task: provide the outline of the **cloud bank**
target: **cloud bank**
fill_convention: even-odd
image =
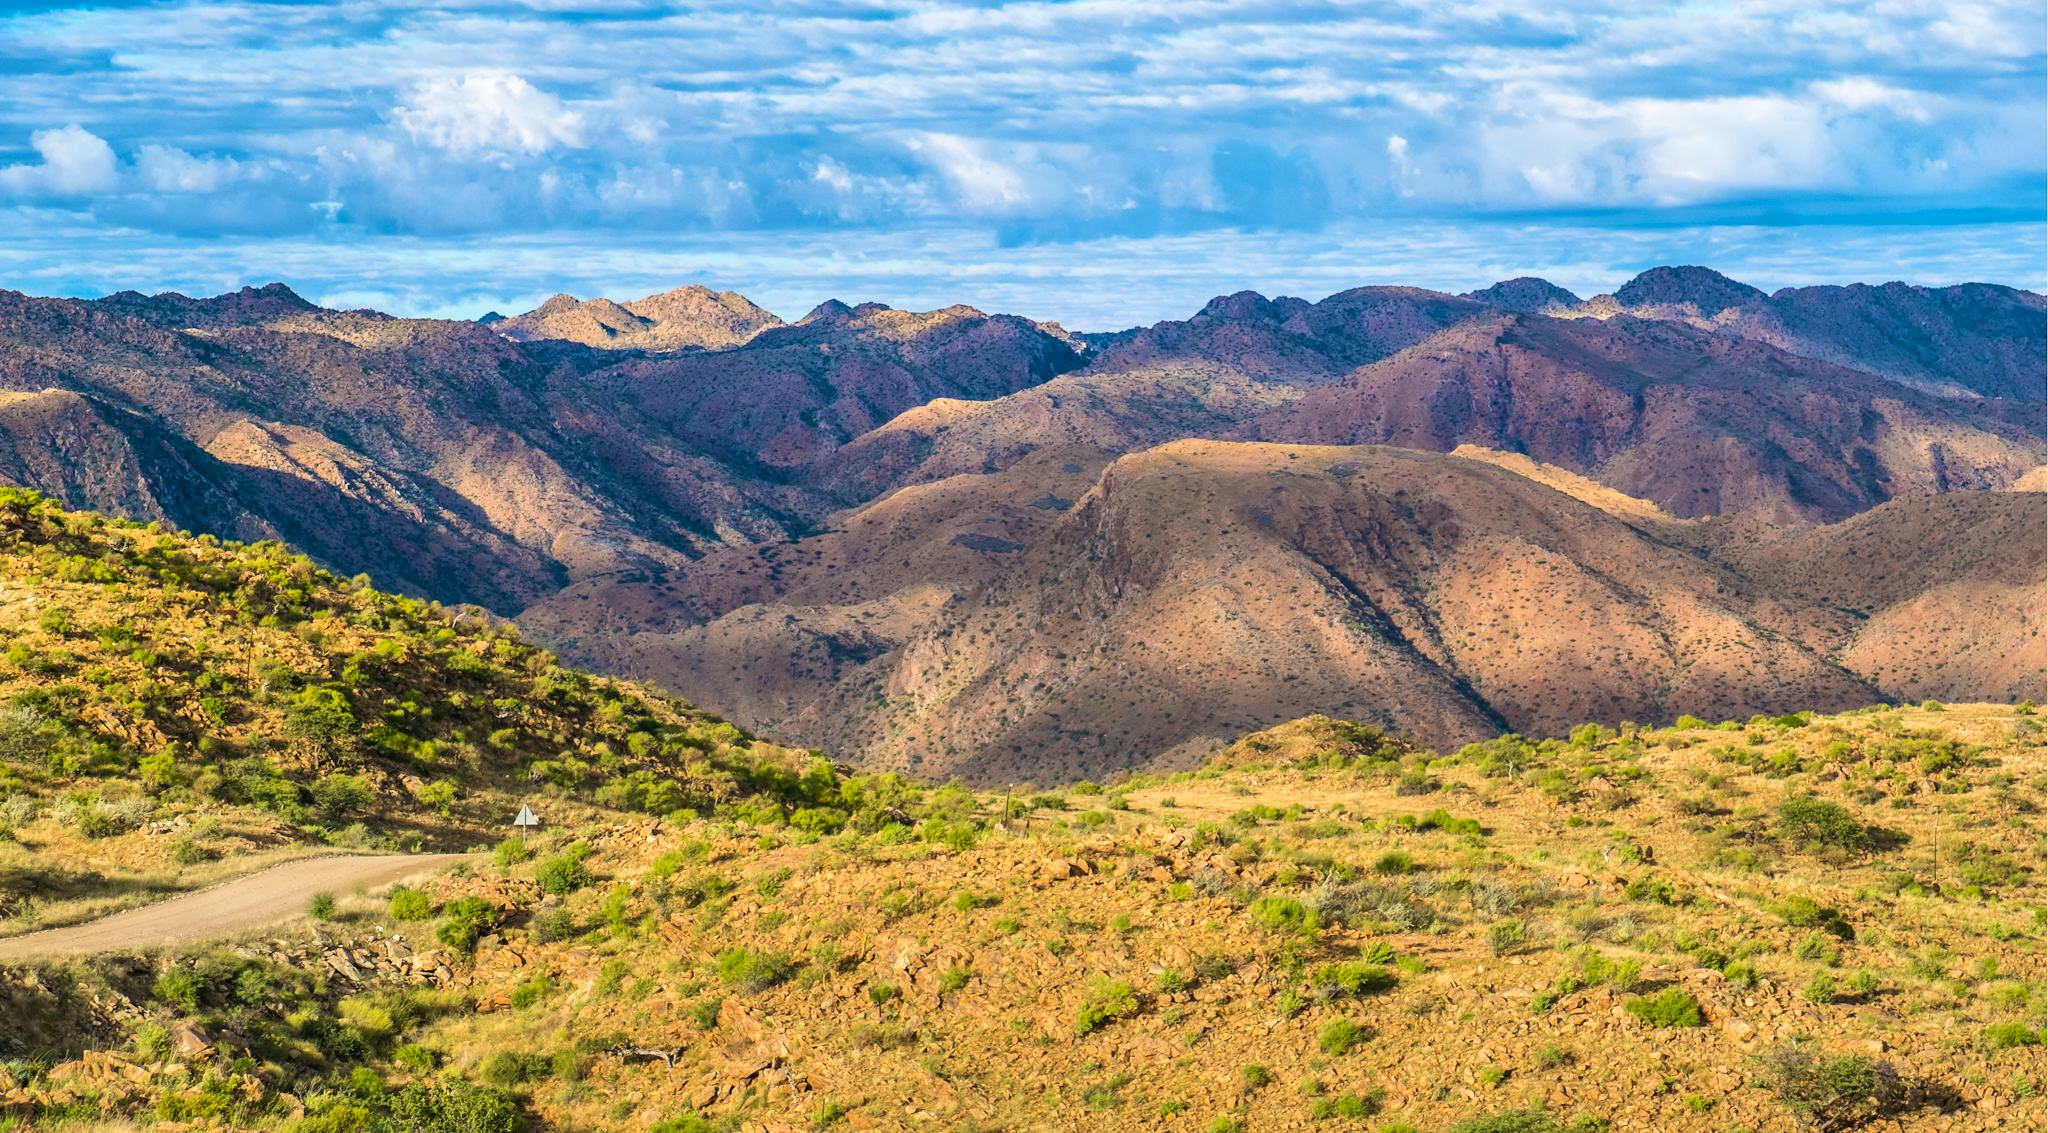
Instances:
[[[14,4],[0,21],[0,210],[59,209],[88,239],[561,240],[656,250],[680,236],[838,233],[848,247],[879,249],[910,233],[978,232],[1006,247],[1234,232],[1370,232],[1461,223],[1528,222],[1646,230],[1704,225],[2038,224],[2048,172],[2043,8],[2029,2],[1586,3],[1555,11],[1483,0],[1354,5],[1300,0],[1081,0],[970,5],[909,1],[666,4],[574,1],[361,0],[332,6],[181,0],[102,9]]]

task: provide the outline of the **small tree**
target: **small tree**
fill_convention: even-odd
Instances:
[[[1826,1132],[1851,1128],[1904,1109],[1910,1096],[1907,1086],[1896,1070],[1886,1063],[1851,1054],[1823,1056],[1800,1044],[1780,1044],[1758,1060],[1767,1087],[1811,1129]]]

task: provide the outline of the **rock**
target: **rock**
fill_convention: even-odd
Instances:
[[[215,1046],[208,1036],[197,1026],[187,1021],[180,1021],[169,1028],[173,1047],[180,1057],[189,1061],[203,1060],[215,1054]]]
[[[336,949],[325,954],[324,958],[329,967],[348,980],[359,983],[363,981],[362,973],[349,958],[345,949]]]

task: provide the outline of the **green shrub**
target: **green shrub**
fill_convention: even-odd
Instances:
[[[595,879],[584,862],[592,850],[586,845],[578,844],[563,853],[542,861],[535,869],[535,878],[544,892],[556,896],[563,896],[592,884]]]
[[[1782,1044],[1758,1059],[1763,1082],[1779,1100],[1809,1124],[1818,1129],[1847,1129],[1904,1109],[1909,1092],[1899,1074],[1887,1064],[1857,1055],[1818,1056],[1803,1044]]]
[[[1400,875],[1412,872],[1414,868],[1413,857],[1404,851],[1394,850],[1381,855],[1374,863],[1374,871],[1383,875]]]
[[[1286,936],[1313,936],[1318,929],[1319,921],[1315,912],[1300,901],[1288,896],[1261,896],[1252,903],[1249,910],[1255,924],[1269,933]]]
[[[1503,920],[1488,926],[1487,941],[1490,949],[1494,955],[1499,956],[1507,954],[1525,942],[1527,935],[1526,925],[1520,920]]]
[[[536,913],[529,924],[529,931],[533,940],[538,943],[551,943],[570,939],[576,934],[576,921],[568,909],[557,907]]]
[[[1319,1049],[1329,1056],[1341,1056],[1370,1038],[1369,1029],[1351,1019],[1338,1018],[1327,1023],[1319,1030],[1317,1039]]]
[[[1384,1091],[1376,1087],[1364,1094],[1347,1093],[1331,1097],[1319,1098],[1311,1105],[1311,1116],[1319,1120],[1334,1118],[1358,1120],[1373,1116],[1379,1112],[1384,1104]]]
[[[336,911],[336,902],[332,894],[324,892],[316,892],[310,898],[308,904],[308,913],[316,919],[325,920],[332,919]]]
[[[1675,988],[1668,988],[1652,996],[1638,996],[1627,999],[1623,1006],[1627,1012],[1653,1027],[1697,1027],[1703,1025],[1704,1020],[1700,1004],[1691,994]]]
[[[2042,1029],[2020,1022],[2006,1022],[1991,1025],[1982,1033],[1981,1044],[1986,1050],[1995,1051],[2018,1047],[2041,1046],[2045,1042]]]
[[[1850,812],[1838,804],[1809,796],[1796,796],[1786,799],[1780,806],[1777,827],[1779,835],[1794,844],[1859,851],[1875,848],[1878,840],[1873,831],[1857,821]]]
[[[198,1010],[203,984],[199,976],[189,969],[172,968],[160,973],[152,983],[152,997],[158,1001],[172,1007],[185,1014],[190,1014]]]
[[[428,920],[433,916],[433,905],[431,899],[425,892],[407,887],[401,886],[394,889],[390,897],[390,915],[395,921],[408,922]]]
[[[410,1133],[515,1133],[523,1124],[517,1106],[510,1096],[498,1090],[477,1086],[453,1078],[438,1082],[414,1082],[392,1097],[391,1112],[394,1126]]]
[[[758,992],[785,981],[794,971],[795,965],[789,957],[781,953],[760,951],[744,948],[732,948],[719,953],[717,957],[717,969],[720,979],[728,985],[745,992]]]
[[[1360,961],[1349,961],[1325,965],[1315,972],[1312,982],[1315,986],[1336,993],[1357,996],[1390,988],[1398,982],[1396,977],[1384,967]]]
[[[1539,1111],[1515,1111],[1506,1113],[1477,1116],[1463,1120],[1450,1127],[1449,1133],[1564,1133],[1564,1129],[1549,1115]]]
[[[494,863],[501,869],[509,869],[532,858],[532,850],[524,838],[513,836],[505,839],[496,846],[493,852]]]
[[[1109,1022],[1136,1014],[1138,1006],[1134,991],[1128,982],[1096,977],[1091,980],[1076,1019],[1075,1029],[1077,1036],[1086,1036]]]
[[[468,896],[451,903],[444,908],[444,921],[437,929],[436,936],[439,941],[456,952],[466,955],[474,952],[479,939],[486,930],[495,927],[498,910],[486,899],[475,896]]]

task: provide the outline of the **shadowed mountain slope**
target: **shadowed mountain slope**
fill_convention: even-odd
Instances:
[[[1522,453],[1594,478],[1684,518],[1752,510],[1783,522],[1824,522],[1844,518],[1896,496],[2006,486],[2042,461],[2047,450],[2034,427],[2037,410],[2024,404],[1943,398],[1859,371],[1802,358],[1768,345],[1673,323],[1618,316],[1608,320],[1506,315],[1462,325],[1256,419],[1244,431],[1259,439],[1308,443],[1369,443],[1446,451],[1464,443]]]

